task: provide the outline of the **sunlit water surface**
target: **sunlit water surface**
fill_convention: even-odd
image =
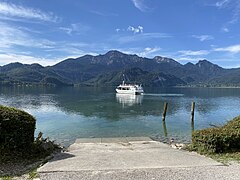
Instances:
[[[66,146],[74,142],[76,138],[103,137],[149,136],[162,141],[169,141],[170,137],[180,142],[191,142],[191,133],[193,129],[200,129],[216,125],[221,125],[232,119],[240,114],[240,89],[233,89],[227,88],[223,89],[205,88],[174,88],[162,89],[164,88],[149,89],[145,88],[145,94],[141,96],[129,95],[122,95],[114,93],[114,87],[110,88],[76,88],[72,87],[62,88],[44,88],[22,87],[14,88],[0,88],[0,104],[16,107],[25,110],[37,118],[36,135],[41,131],[45,137],[49,137]],[[196,102],[195,117],[194,127],[190,120],[191,102]],[[162,114],[164,101],[169,103],[165,124],[162,123]]]

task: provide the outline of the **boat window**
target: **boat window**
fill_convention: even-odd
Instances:
[[[118,90],[130,90],[132,88],[130,87],[117,87]]]

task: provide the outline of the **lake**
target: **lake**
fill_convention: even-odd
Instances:
[[[149,136],[162,141],[168,141],[172,138],[179,142],[191,142],[191,133],[193,129],[200,129],[217,125],[222,125],[236,116],[240,115],[240,89],[234,88],[145,88],[145,94],[140,96],[130,95],[119,95],[114,92],[114,87],[103,88],[83,87],[66,87],[62,88],[40,87],[16,87],[12,88],[0,88],[0,104],[14,107],[22,109],[33,115],[37,119],[36,130],[36,135],[41,131],[47,137],[63,145],[67,146],[74,142],[76,138],[103,137]],[[190,119],[191,103],[196,101],[195,118],[195,122],[193,127]],[[168,102],[168,109],[166,119],[166,124],[162,123],[162,114],[164,102]]]

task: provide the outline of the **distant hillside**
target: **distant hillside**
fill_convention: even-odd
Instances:
[[[129,82],[141,84],[144,86],[163,87],[181,85],[186,85],[186,83],[182,80],[172,75],[167,75],[163,73],[153,73],[146,71],[141,70],[143,69],[137,68],[130,68],[132,69],[128,69],[121,71],[111,72],[103,74],[100,75],[95,78],[92,79],[87,82],[90,85],[100,86],[103,85],[113,85],[115,86],[120,84],[123,80],[123,75],[124,73],[124,78],[127,83]]]
[[[4,66],[0,66],[0,82],[2,85],[25,84],[33,84],[54,85],[61,86],[77,84],[86,85],[95,85],[99,86],[104,85],[118,85],[122,80],[122,74],[126,74],[128,78],[129,82],[134,82],[141,83],[145,86],[224,86],[240,86],[240,68],[232,69],[225,69],[206,60],[200,60],[197,64],[188,63],[183,65],[173,59],[165,57],[157,56],[152,59],[140,57],[136,55],[130,55],[122,53],[118,51],[110,51],[105,54],[95,56],[87,55],[74,59],[67,59],[53,66],[44,67],[38,64],[30,64],[32,65],[17,63],[11,63]]]
[[[26,84],[49,85],[54,85],[52,86],[59,85],[70,85],[64,77],[62,77],[49,68],[48,67],[44,67],[38,64],[32,64],[30,65],[18,63],[13,63],[0,67],[0,83],[3,85],[22,85]]]

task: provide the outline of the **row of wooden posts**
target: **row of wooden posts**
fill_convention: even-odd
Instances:
[[[168,103],[166,102],[164,102],[164,107],[162,115],[162,121],[165,121],[167,111],[168,107]],[[191,121],[194,122],[194,116],[195,106],[195,102],[192,102],[191,111]]]
[[[165,136],[167,137],[167,130],[166,123],[165,121],[168,107],[168,103],[166,102],[164,102],[164,107],[162,115],[163,128]],[[194,118],[195,106],[195,102],[192,102],[191,109],[191,123],[192,131],[194,131]]]

